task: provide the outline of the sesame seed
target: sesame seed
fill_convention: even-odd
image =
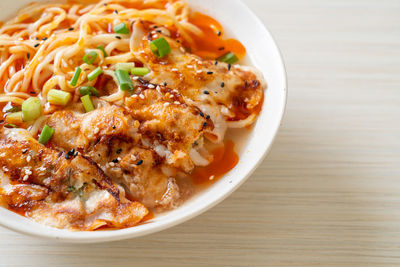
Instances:
[[[173,97],[174,99],[174,94],[173,96],[172,94],[168,97],[172,99]]]
[[[222,89],[223,88],[225,87],[225,83],[223,81],[221,84]]]
[[[205,127],[208,125],[207,122],[204,122],[203,125]]]
[[[121,148],[117,150],[116,153],[117,154],[121,154],[122,150]]]
[[[210,94],[209,91],[206,90],[202,92],[205,94],[208,95]]]
[[[142,165],[143,164],[143,160],[139,160],[136,164],[138,166]]]
[[[214,65],[218,65],[218,61],[215,61]]]
[[[30,59],[30,53],[27,53],[27,59]]]
[[[199,74],[203,72],[203,70],[197,70],[196,73],[200,73]]]
[[[211,118],[210,115],[207,115],[206,118],[208,120]]]
[[[146,97],[142,94],[140,94],[139,96],[143,101],[145,98]]]
[[[137,76],[132,77],[133,80],[138,80],[140,78]]]
[[[22,152],[22,154],[26,154],[28,151],[28,149],[23,149]]]
[[[26,175],[23,177],[23,181],[26,181],[30,178],[28,177],[30,176]]]
[[[73,31],[74,29],[74,27],[72,27],[67,30],[69,31]]]
[[[167,102],[163,104],[165,108],[166,107],[170,105],[170,104],[171,103]]]
[[[177,72],[179,70],[176,68],[172,68],[171,71]]]
[[[118,10],[114,10],[114,11],[117,15],[119,13]]]
[[[118,163],[120,161],[117,159],[113,159],[112,162],[114,163]]]
[[[179,105],[182,104],[178,101],[175,101],[174,103],[175,105]]]
[[[99,132],[100,130],[97,126],[94,130],[94,134],[100,133]]]
[[[232,65],[230,64],[228,64],[228,71],[231,70]]]
[[[70,156],[73,156],[75,153],[75,149],[74,148],[68,152],[69,157]]]
[[[47,37],[42,38],[43,41],[45,41],[49,38]]]
[[[204,117],[204,114],[205,113],[201,112],[199,113],[201,117]]]
[[[121,36],[115,36],[115,38],[120,39],[122,39]]]
[[[118,157],[117,160],[120,161],[122,160],[121,157]]]
[[[187,65],[186,67],[190,69],[194,68],[193,67],[193,65]]]
[[[36,48],[41,44],[38,43],[33,46]]]
[[[209,180],[212,180],[216,177],[213,175],[209,177]]]
[[[212,75],[214,73],[212,71],[208,71],[207,73],[208,75]]]
[[[31,156],[29,154],[26,159],[27,162],[30,162],[31,160]]]
[[[180,47],[181,52],[184,53],[186,52],[184,48],[182,47]]]
[[[150,83],[147,87],[151,89],[155,88],[155,85],[151,84]]]
[[[71,158],[70,155],[67,154],[69,153],[65,154],[65,159],[69,160]]]
[[[109,162],[109,166],[114,167],[115,165],[115,163],[113,162]]]
[[[114,125],[111,127],[114,129],[116,129],[116,126]]]
[[[132,154],[131,157],[132,160],[135,161],[136,161],[137,157],[136,156]]]
[[[220,32],[219,30],[217,33],[218,36],[221,36],[222,34],[221,30]]]
[[[217,49],[221,51],[225,49],[225,47],[219,47],[219,48]]]

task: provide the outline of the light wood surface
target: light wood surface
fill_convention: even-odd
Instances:
[[[278,138],[269,156],[249,181],[228,199],[210,211],[180,226],[149,236],[128,241],[91,245],[57,244],[31,238],[0,228],[0,266],[240,266],[400,266],[400,0],[389,0],[244,0],[259,15],[275,36],[285,58],[289,77],[289,98],[287,114]]]

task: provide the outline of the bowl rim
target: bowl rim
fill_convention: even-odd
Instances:
[[[236,5],[247,13],[251,14],[252,18],[270,39],[271,43],[272,49],[276,50],[278,57],[278,63],[282,77],[283,96],[283,103],[279,112],[279,125],[273,131],[273,136],[267,147],[259,158],[255,162],[248,173],[237,183],[224,193],[219,195],[213,200],[201,206],[197,209],[189,211],[177,218],[172,218],[166,219],[155,224],[148,224],[138,232],[134,227],[112,231],[98,231],[94,236],[93,232],[74,232],[67,230],[54,229],[52,227],[50,231],[43,231],[50,228],[34,222],[33,223],[39,227],[33,227],[25,226],[21,223],[12,223],[12,220],[0,220],[0,225],[13,231],[31,236],[49,240],[53,240],[68,243],[85,243],[108,242],[140,237],[161,231],[175,226],[185,222],[209,210],[219,204],[234,192],[244,183],[245,183],[254,172],[262,163],[272,148],[277,136],[283,119],[285,115],[288,98],[288,82],[286,69],[282,54],[272,34],[256,14],[245,4],[240,0],[231,0],[230,2]],[[0,219],[2,218],[0,213]]]

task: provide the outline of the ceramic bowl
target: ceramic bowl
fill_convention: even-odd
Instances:
[[[145,224],[126,229],[109,231],[85,232],[74,232],[46,227],[3,208],[0,208],[0,225],[18,232],[33,236],[66,242],[83,243],[91,243],[127,239],[142,236],[175,226],[196,216],[215,206],[227,197],[249,178],[252,173],[263,160],[270,149],[277,133],[285,110],[287,91],[286,75],[283,61],[278,48],[271,35],[262,23],[248,7],[239,0],[187,0],[191,7],[195,10],[203,12],[215,18],[223,25],[228,36],[236,38],[242,42],[249,53],[244,63],[254,65],[263,73],[268,84],[268,88],[265,93],[265,103],[257,122],[252,130],[245,130],[240,133],[231,134],[230,138],[234,139],[240,149],[240,161],[236,167],[210,187],[199,193],[175,210],[159,215]],[[4,20],[13,16],[17,10],[32,0],[0,0],[0,19]]]

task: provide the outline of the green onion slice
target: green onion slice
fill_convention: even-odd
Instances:
[[[130,33],[129,29],[126,24],[127,23],[123,23],[116,25],[114,28],[114,32],[120,34],[128,34]]]
[[[9,123],[22,123],[23,121],[22,114],[21,110],[20,112],[8,113],[6,117],[6,121]]]
[[[22,107],[22,117],[23,121],[31,121],[35,120],[41,116],[42,112],[42,108],[40,99],[36,97],[31,97],[29,98],[23,102]]]
[[[129,72],[131,69],[135,67],[135,63],[117,63],[116,65],[116,69],[119,69],[124,70]]]
[[[99,67],[97,68],[91,72],[88,76],[88,80],[91,81],[92,81],[102,74],[103,73],[103,69],[102,71],[101,67]]]
[[[90,52],[86,54],[83,58],[83,60],[86,64],[90,65],[96,60],[98,55],[97,54],[95,51],[90,51]]]
[[[17,106],[13,106],[15,107],[12,107],[7,110],[6,109],[6,113],[10,113],[17,112],[21,111],[21,108]]]
[[[79,78],[82,71],[83,70],[79,67],[77,67],[74,74],[72,79],[70,83],[71,86],[76,86]]]
[[[103,45],[101,45],[96,48],[100,50],[101,50],[103,54],[104,57],[107,57],[107,54]]]
[[[86,95],[82,97],[81,96],[81,100],[85,110],[87,112],[93,111],[95,108],[92,101],[90,97],[90,95]]]
[[[8,123],[9,124],[4,125],[5,127],[10,128],[18,128],[18,126],[17,125]]]
[[[155,40],[153,40],[150,44],[150,48],[151,50],[156,56],[160,58],[171,53],[171,49],[169,44],[165,38],[163,37],[160,38]]]
[[[141,67],[135,67],[137,68],[132,68],[131,70],[131,74],[137,76],[144,76],[146,75],[151,71],[147,68]]]
[[[132,91],[134,88],[133,84],[130,78],[128,71],[117,69],[115,72],[118,82],[121,91]]]
[[[40,144],[46,145],[49,141],[53,135],[55,131],[55,130],[50,127],[47,125],[46,124],[43,128],[38,140]]]
[[[68,92],[63,91],[54,89],[51,89],[48,93],[47,98],[48,102],[52,104],[57,105],[66,106],[70,100],[71,98],[71,94]]]
[[[237,56],[233,53],[231,52],[229,52],[224,55],[216,59],[219,61],[224,62],[225,62],[229,64],[233,64],[237,62],[239,60]]]
[[[93,95],[97,97],[101,96],[100,95],[99,91],[97,90],[92,86],[82,86],[80,89],[80,93],[82,96],[89,95]]]

